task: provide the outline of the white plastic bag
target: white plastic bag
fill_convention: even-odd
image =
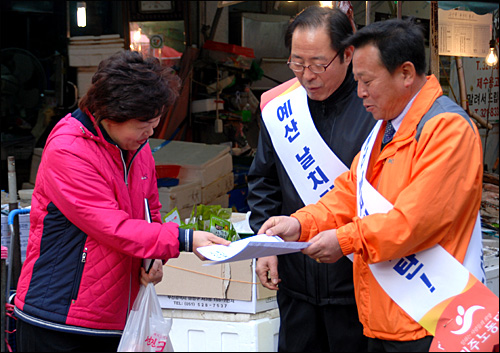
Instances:
[[[169,333],[172,325],[172,319],[163,317],[159,301],[153,284],[149,283],[147,286],[141,285],[139,292],[126,323],[118,348],[118,352],[174,352],[173,347],[169,337]]]

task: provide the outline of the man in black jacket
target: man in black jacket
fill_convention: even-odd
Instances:
[[[343,48],[340,43],[352,33],[351,22],[341,10],[312,6],[299,13],[289,24],[285,38],[285,44],[290,50],[289,67],[295,74],[295,78],[263,94],[261,100],[262,122],[257,152],[248,175],[249,194],[248,203],[251,210],[250,225],[256,234],[269,217],[279,215],[289,215],[305,205],[315,202],[331,188],[336,177],[348,168],[375,123],[371,114],[367,113],[356,93],[357,85],[353,78],[351,62],[354,48],[350,47]],[[366,351],[366,339],[363,335],[355,303],[351,260],[345,257],[334,264],[321,264],[300,253],[258,259],[256,271],[262,284],[269,289],[279,290],[277,296],[280,313],[279,351]]]

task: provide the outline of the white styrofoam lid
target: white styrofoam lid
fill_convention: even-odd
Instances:
[[[226,145],[207,144],[179,141],[172,141],[160,149],[153,154],[156,165],[163,164],[188,165],[201,166],[217,159],[225,154],[230,152],[230,147]],[[151,138],[148,142],[152,150],[166,140],[160,139],[155,139]]]

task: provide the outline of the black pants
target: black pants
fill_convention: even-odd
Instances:
[[[32,325],[18,318],[16,326],[16,343],[18,352],[103,352],[107,351],[112,352],[116,352],[118,347],[121,336],[106,337],[85,335],[69,333],[52,330],[47,329]]]
[[[412,341],[391,341],[376,339],[369,338],[368,345],[368,351],[371,352],[428,352],[433,338],[433,336],[427,336],[421,339]]]
[[[367,351],[367,339],[363,334],[363,328],[358,318],[357,306],[353,305],[334,305],[318,306],[292,298],[279,290],[277,296],[280,313],[280,325],[278,351],[297,352],[317,352],[321,351],[342,352],[354,352]]]

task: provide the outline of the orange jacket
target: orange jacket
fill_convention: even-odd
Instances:
[[[306,241],[322,231],[337,228],[337,236],[344,256],[354,252],[354,285],[360,320],[364,327],[364,334],[369,337],[387,340],[407,341],[419,339],[430,334],[399,307],[380,286],[370,271],[368,264],[404,257],[439,244],[459,261],[463,262],[480,206],[482,187],[482,144],[476,127],[471,121],[455,113],[444,113],[436,115],[425,123],[418,142],[415,138],[417,126],[423,116],[442,93],[439,83],[434,76],[429,76],[391,142],[379,154],[385,123],[382,125],[374,145],[367,173],[367,180],[395,207],[386,214],[372,214],[361,219],[356,214],[356,195],[358,154],[351,165],[351,169],[338,177],[335,182],[335,188],[323,197],[318,203],[307,206],[293,214],[301,223],[300,241]]]

